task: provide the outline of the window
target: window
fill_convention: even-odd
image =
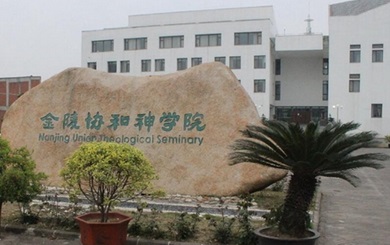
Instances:
[[[226,57],[215,57],[215,59],[213,59],[217,62],[220,62],[224,64],[226,64]]]
[[[126,61],[121,61],[120,64],[120,72],[122,73],[126,73],[130,72],[130,61],[128,60],[124,60]]]
[[[141,71],[144,72],[150,72],[151,70],[151,60],[141,60]]]
[[[95,69],[96,71],[97,67],[97,63],[95,62],[88,62],[87,65],[88,68]]]
[[[237,45],[252,45],[261,44],[262,42],[262,33],[260,32],[246,32],[242,33],[235,33],[234,36],[234,44]]]
[[[229,65],[231,66],[228,66],[232,69],[241,69],[241,57],[239,56],[231,56],[230,59],[230,63]]]
[[[160,47],[161,49],[166,48],[180,48],[184,47],[184,36],[170,36],[166,37],[160,37]]]
[[[275,62],[275,75],[280,75],[281,73],[281,59],[276,59]]]
[[[263,79],[256,79],[258,80],[254,80],[254,91],[255,93],[262,92],[262,93],[265,92],[265,80]]]
[[[371,104],[371,117],[374,118],[382,118],[382,104]]]
[[[372,62],[376,63],[381,62],[383,62],[383,44],[373,44],[372,47],[373,51],[372,49]]]
[[[254,68],[257,69],[262,69],[266,68],[266,62],[265,57],[264,55],[260,55],[258,56],[254,56]]]
[[[328,75],[329,67],[329,62],[328,58],[324,58],[323,61],[323,75]]]
[[[203,35],[196,35],[195,38],[195,46],[198,47],[217,46],[221,46],[221,34],[207,34]]]
[[[92,41],[92,52],[104,52],[113,51],[114,41],[112,40],[102,40],[100,41]]]
[[[147,38],[131,38],[127,39],[124,39],[124,50],[132,50],[147,49]]]
[[[322,100],[324,101],[328,101],[328,97],[329,93],[328,88],[328,80],[324,80],[323,82],[322,89]]]
[[[281,99],[281,82],[279,81],[275,81],[275,100],[278,101]]]
[[[361,50],[359,49],[361,49],[361,45],[355,44],[354,45],[350,45],[350,63],[360,63]]]
[[[360,92],[360,74],[350,74],[349,87],[349,92]]]
[[[110,73],[116,73],[117,69],[117,62],[115,61],[109,61],[107,62],[108,66],[107,71]]]
[[[155,62],[155,71],[164,71],[165,69],[165,59],[156,59]]]
[[[191,65],[194,66],[202,64],[202,58],[196,57],[198,58],[192,58],[191,61]]]
[[[177,70],[183,70],[187,69],[187,58],[178,58],[177,61]]]

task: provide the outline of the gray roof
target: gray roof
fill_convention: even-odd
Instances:
[[[332,16],[343,16],[358,15],[365,12],[383,5],[390,3],[390,0],[354,0],[356,1],[351,1],[330,5],[329,10],[329,15]]]

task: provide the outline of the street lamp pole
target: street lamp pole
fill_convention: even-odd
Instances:
[[[343,108],[343,106],[338,104],[332,106],[334,107],[332,108],[336,109],[336,122],[339,122],[339,110]]]
[[[262,109],[263,105],[262,104],[260,105],[256,105],[259,116]],[[260,116],[264,117],[264,113]]]

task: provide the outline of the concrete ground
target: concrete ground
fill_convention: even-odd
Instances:
[[[320,187],[320,191],[322,195],[318,219],[318,229],[321,235],[316,245],[390,245],[390,209],[390,159],[384,163],[385,168],[380,170],[375,170],[366,168],[357,170],[356,173],[361,179],[361,185],[356,188],[342,180],[326,178],[321,179],[322,183]],[[7,232],[1,234],[0,245],[81,245],[76,233],[76,236],[69,234],[60,239],[49,239],[50,235],[44,235],[31,232],[24,232],[21,234]],[[185,243],[162,241],[138,241],[134,239],[128,241],[128,244],[148,245],[157,244],[183,245],[191,243]],[[390,149],[384,148],[376,148],[374,149],[365,149],[361,152],[382,152],[390,155]]]
[[[356,188],[345,181],[336,179],[323,178],[321,186],[322,197],[319,221],[319,229],[321,236],[317,244],[320,245],[390,245],[390,161],[384,163],[385,168],[378,170],[366,168],[355,171],[361,180],[360,186]],[[386,148],[376,148],[374,149],[365,149],[361,152],[382,152],[390,155],[390,149]]]

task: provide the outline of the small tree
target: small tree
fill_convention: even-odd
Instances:
[[[134,147],[129,145],[107,142],[92,142],[83,144],[67,159],[65,166],[60,173],[63,178],[72,195],[84,195],[87,200],[95,205],[101,214],[101,222],[107,222],[110,209],[121,199],[130,199],[136,192],[140,192],[150,187],[152,180],[158,178],[152,166],[141,151]]]
[[[233,151],[230,155],[231,164],[249,162],[279,169],[283,169],[291,172],[291,177],[278,224],[278,229],[282,233],[297,237],[303,237],[308,225],[308,210],[318,185],[320,176],[337,178],[345,180],[356,187],[360,178],[353,174],[353,170],[364,167],[379,169],[383,167],[379,162],[388,159],[387,155],[379,153],[356,153],[357,150],[367,147],[371,147],[376,144],[375,139],[376,134],[372,132],[356,132],[360,124],[351,122],[343,124],[339,123],[331,124],[321,129],[319,124],[309,123],[304,129],[299,124],[264,120],[262,126],[247,126],[246,130],[242,131],[244,138],[236,140],[232,146]]]
[[[36,173],[35,170],[36,165],[31,156],[30,152],[24,147],[12,150],[6,140],[0,138],[0,222],[1,220],[2,205],[7,202],[18,202],[23,204],[28,203],[42,191],[43,187],[41,183],[47,176],[43,173]]]

